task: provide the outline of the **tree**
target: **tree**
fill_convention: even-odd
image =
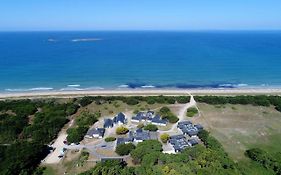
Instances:
[[[11,145],[6,148],[3,159],[0,163],[0,174],[7,175],[5,174],[10,175],[27,174],[32,174],[32,173],[40,162],[48,153],[46,146],[36,143],[23,142],[19,142]]]
[[[157,131],[158,129],[158,127],[157,126],[152,124],[149,124],[143,127],[144,130],[153,131]]]
[[[131,151],[135,149],[135,145],[131,143],[125,144],[126,143],[122,144],[119,144],[116,148],[115,152],[119,155],[122,156],[130,154]]]
[[[86,96],[81,99],[80,100],[80,104],[83,108],[84,107],[92,103],[93,101],[92,97]]]
[[[123,135],[129,132],[128,128],[124,127],[125,126],[121,126],[116,129],[116,134],[121,135]]]
[[[162,145],[159,141],[155,140],[147,140],[137,144],[136,150],[135,148],[131,153],[132,158],[137,162],[140,162],[142,160],[143,156],[152,152],[161,152],[162,150]]]
[[[84,136],[86,133],[88,129],[89,128],[79,126],[74,128],[69,128],[67,131],[68,136],[67,137],[67,141],[70,143],[78,143],[83,140]]]
[[[165,133],[161,135],[160,138],[163,143],[167,143],[167,141],[168,141],[170,137],[169,134]]]
[[[175,123],[180,119],[175,115],[173,114],[169,108],[165,106],[166,107],[162,107],[159,112],[159,113],[162,117],[162,119],[166,119],[171,123]]]

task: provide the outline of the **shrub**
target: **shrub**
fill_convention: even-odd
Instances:
[[[162,107],[160,110],[160,114],[163,115],[167,114],[167,113],[171,112],[169,108],[165,106],[166,107]]]
[[[124,127],[125,126],[121,126],[116,129],[116,134],[121,135],[123,135],[129,132],[128,128]]]
[[[167,141],[168,141],[170,137],[169,134],[165,133],[161,135],[160,138],[163,143],[167,143]]]
[[[161,118],[166,119],[171,123],[175,123],[180,119],[175,115],[173,114],[169,108],[165,106],[166,107],[162,107],[159,112],[159,114],[163,117]]]
[[[192,117],[197,114],[198,114],[198,112],[197,108],[193,107],[192,108],[188,108],[187,111],[186,116],[191,117]]]
[[[181,96],[177,97],[177,102],[182,104],[187,103],[191,102],[190,101],[190,96]]]
[[[80,104],[83,108],[84,107],[92,103],[93,101],[92,97],[86,96],[81,99],[80,100]]]
[[[109,137],[105,138],[105,141],[108,142],[112,142],[116,140],[116,138],[114,137]]]
[[[135,145],[131,143],[127,143],[129,144],[121,144],[117,146],[115,151],[118,155],[122,156],[130,154],[131,151],[135,149]]]
[[[134,97],[128,97],[126,103],[129,105],[136,105],[140,102]]]
[[[143,130],[144,128],[144,130],[153,131],[157,131],[158,129],[158,127],[157,126],[152,124],[147,124],[149,125],[144,126]]]

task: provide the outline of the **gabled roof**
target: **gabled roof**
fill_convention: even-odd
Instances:
[[[176,152],[177,151],[181,151],[187,147],[189,146],[189,145],[185,137],[183,136],[185,135],[174,135],[176,136],[171,136],[169,140],[169,143],[172,144]]]
[[[122,144],[129,142],[132,142],[134,140],[131,138],[117,138],[117,145]]]
[[[186,133],[190,136],[196,136],[198,133],[198,131],[196,130],[190,130]]]
[[[192,125],[192,122],[190,121],[180,121],[182,122],[178,122],[178,126],[183,125]]]
[[[120,112],[119,114],[118,112],[118,115],[114,117],[113,121],[116,123],[121,122],[121,123],[125,123],[125,115],[124,114]]]
[[[181,139],[185,138],[185,136],[181,134],[179,135],[170,136],[170,139]]]
[[[96,128],[88,130],[88,131],[86,135],[93,136],[94,135],[98,135],[102,137],[104,136],[105,130],[104,128]]]
[[[151,121],[154,123],[165,124],[167,124],[167,120],[163,119],[161,119],[160,115],[155,115],[157,116],[153,117]]]
[[[203,130],[203,126],[201,124],[197,124],[193,126],[196,128],[198,129],[196,130],[200,130],[198,131]]]
[[[198,141],[194,139],[189,139],[188,142],[191,146],[197,145],[198,143]]]
[[[113,120],[111,119],[104,119],[104,128],[112,127],[113,125]]]
[[[150,135],[149,131],[146,131],[141,129],[141,133],[140,131],[135,133],[135,139],[138,140],[149,140],[150,139]]]

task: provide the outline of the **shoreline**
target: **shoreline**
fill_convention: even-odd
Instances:
[[[189,93],[195,95],[281,95],[281,88],[258,88],[260,89],[252,88],[236,88],[232,89],[175,89],[141,89],[119,90],[118,89],[112,90],[99,90],[67,91],[41,91],[19,92],[0,92],[0,99],[6,99],[29,98],[33,99],[38,98],[67,98],[87,96],[137,96],[170,95],[188,95]]]

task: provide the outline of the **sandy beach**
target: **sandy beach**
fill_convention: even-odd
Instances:
[[[27,98],[67,98],[71,97],[92,96],[135,96],[164,95],[186,95],[190,93],[194,95],[251,95],[281,95],[281,88],[272,89],[272,88],[268,89],[264,88],[265,89],[247,89],[243,88],[239,89],[235,89],[178,89],[174,90],[166,89],[144,89],[122,90],[103,90],[81,91],[42,91],[24,92],[20,92],[6,93],[4,92],[0,93],[0,99]]]

